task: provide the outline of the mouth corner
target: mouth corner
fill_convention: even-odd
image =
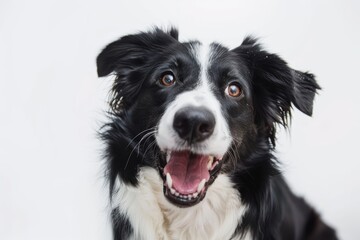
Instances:
[[[180,151],[167,151],[163,152],[163,158],[159,167],[159,173],[163,180],[163,192],[168,201],[177,206],[182,208],[186,207],[190,207],[195,205],[202,201],[205,197],[208,189],[217,177],[221,169],[222,163],[222,158],[211,155],[199,154],[192,152],[189,150],[182,150]]]

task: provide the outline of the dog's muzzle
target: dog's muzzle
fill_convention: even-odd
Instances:
[[[182,148],[166,149],[166,160],[161,164],[160,171],[164,181],[164,194],[169,201],[178,206],[183,207],[187,207],[192,206],[200,202],[205,197],[208,187],[213,183],[220,171],[222,163],[222,156],[217,156],[194,152],[191,150],[193,146],[197,146],[202,144],[211,137],[214,132],[216,122],[214,114],[211,111],[204,107],[187,106],[179,109],[175,112],[172,126],[175,133],[179,139],[184,140],[184,144],[189,147]]]

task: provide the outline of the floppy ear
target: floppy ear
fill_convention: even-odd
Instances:
[[[178,40],[178,33],[177,29],[171,28],[167,33],[158,28],[156,28],[150,32],[142,32],[138,34],[130,35],[125,36],[113,42],[106,46],[98,56],[96,61],[97,63],[97,72],[99,77],[105,76],[115,71],[117,73],[124,69],[131,69],[140,65],[146,62],[146,57],[149,56],[147,53],[155,51],[160,47],[164,47]]]
[[[310,116],[312,115],[313,107],[313,101],[317,90],[320,90],[320,86],[316,83],[314,75],[310,73],[297,71],[298,70],[292,70],[293,77],[293,99],[292,101],[295,106],[304,113]]]
[[[258,126],[267,130],[273,143],[275,139],[275,124],[279,123],[286,127],[288,118],[291,116],[291,104],[307,115],[312,116],[313,102],[316,91],[321,88],[316,82],[312,74],[305,72],[301,72],[290,68],[285,61],[275,54],[272,54],[262,49],[261,45],[257,43],[257,40],[251,37],[247,37],[239,47],[233,50],[247,66],[251,77],[253,92],[253,100],[255,111],[255,120]]]
[[[171,28],[167,33],[158,28],[156,28],[150,32],[142,32],[138,34],[130,35],[125,36],[107,45],[97,57],[97,72],[99,77],[106,76],[114,72],[116,76],[112,89],[113,95],[110,104],[114,112],[120,111],[125,105],[125,107],[132,102],[132,98],[136,96],[145,77],[148,72],[146,71],[150,66],[149,64],[151,59],[155,57],[170,45],[178,41],[178,32],[175,28]]]

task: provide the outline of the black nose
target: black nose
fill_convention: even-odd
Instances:
[[[190,143],[203,141],[207,138],[213,133],[215,125],[215,117],[210,111],[203,107],[184,107],[176,112],[174,118],[173,127],[180,137]]]

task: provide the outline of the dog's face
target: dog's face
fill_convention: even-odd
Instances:
[[[177,31],[173,30],[167,33],[157,29],[152,32],[126,36],[108,45],[99,56],[97,60],[99,77],[115,72],[116,78],[114,83],[112,104],[115,115],[114,121],[121,121],[122,132],[129,140],[129,146],[134,140],[143,158],[136,163],[137,167],[146,165],[158,168],[160,176],[164,181],[164,194],[169,201],[180,207],[192,206],[201,201],[219,173],[230,174],[242,160],[241,156],[249,148],[248,143],[259,135],[274,142],[275,123],[285,124],[292,103],[303,112],[310,115],[315,92],[318,87],[310,74],[302,73],[291,69],[277,56],[263,51],[254,39],[247,38],[240,47],[231,50],[218,44],[205,45],[195,41],[182,43],[177,40]],[[126,161],[126,159],[119,159],[116,161]],[[127,167],[128,162],[124,165],[116,165]]]
[[[208,188],[214,181],[220,171],[230,146],[234,142],[240,143],[244,132],[252,126],[252,116],[251,108],[248,102],[249,85],[247,81],[247,69],[242,69],[238,67],[234,53],[217,44],[205,45],[198,43],[190,43],[184,50],[184,54],[191,70],[181,68],[185,65],[182,59],[172,59],[174,68],[170,68],[160,74],[159,82],[161,88],[171,96],[171,100],[166,104],[166,108],[157,125],[156,141],[161,151],[166,152],[166,160],[161,164],[162,168],[161,173],[165,179],[164,192],[166,197],[175,204],[190,206],[197,203],[204,198]]]

